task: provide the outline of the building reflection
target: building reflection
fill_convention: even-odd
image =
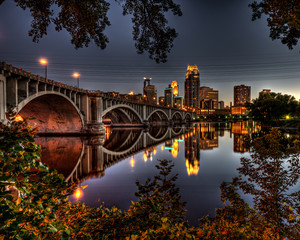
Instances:
[[[185,157],[187,172],[189,176],[192,175],[197,175],[199,171],[200,163],[200,125],[195,125],[192,131],[189,132],[184,135],[185,151]]]
[[[81,182],[94,177],[100,178],[104,176],[107,168],[126,158],[130,158],[130,164],[133,169],[136,163],[134,156],[137,153],[144,152],[144,161],[148,160],[152,161],[153,157],[157,152],[157,145],[166,142],[165,150],[170,150],[174,158],[178,157],[180,136],[186,132],[185,128],[176,129],[164,127],[160,128],[156,127],[153,129],[145,129],[137,128],[133,129],[115,128],[106,128],[106,132],[104,136],[85,137],[65,137],[37,138],[37,143],[42,146],[42,161],[46,163],[50,166],[58,170],[58,172],[63,174],[67,181],[76,181]],[[80,197],[81,192],[77,192],[76,196]]]
[[[243,121],[245,122],[237,122],[232,124],[232,132],[234,136],[233,138],[234,144],[233,151],[241,153],[248,152],[250,151],[250,147],[249,140],[252,136],[252,134],[256,134],[260,132],[261,128],[261,127],[253,122]]]
[[[201,138],[200,145],[200,149],[202,150],[206,150],[216,148],[218,148],[218,131],[216,131],[217,127],[215,124],[209,123],[200,123],[199,126],[200,129],[198,130],[200,133],[200,140]]]

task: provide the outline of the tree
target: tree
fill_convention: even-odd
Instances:
[[[283,117],[288,114],[293,115],[294,115],[296,111],[299,104],[298,103],[293,96],[285,94],[283,95],[280,93],[276,93],[272,92],[272,93],[261,94],[257,99],[254,99],[252,103],[247,103],[247,107],[249,108],[250,112],[249,114],[255,118],[256,119],[263,122],[269,122],[274,120],[277,121],[282,117]]]
[[[198,236],[202,239],[300,239],[300,209],[299,205],[300,201],[300,191],[290,192],[291,187],[295,186],[299,180],[300,162],[300,149],[299,140],[292,141],[284,137],[278,129],[273,128],[270,132],[261,137],[255,139],[252,143],[251,158],[241,158],[241,165],[238,169],[239,176],[235,178],[229,183],[222,183],[221,188],[221,198],[225,207],[216,210],[216,216],[211,220],[207,218],[202,219],[202,224],[200,227]],[[247,204],[237,192],[241,192],[245,194],[250,194],[253,198],[253,206],[251,207]]]
[[[92,40],[99,48],[104,49],[109,41],[108,37],[103,32],[110,23],[107,14],[110,5],[107,0],[87,0],[83,1],[71,0],[13,0],[18,4],[16,5],[26,11],[28,8],[33,18],[30,31],[28,33],[32,38],[34,42],[38,42],[47,33],[49,25],[53,23],[57,31],[64,29],[71,35],[71,43],[77,48],[87,47]],[[132,22],[133,24],[133,37],[137,51],[140,55],[146,51],[149,53],[149,57],[158,63],[167,61],[167,55],[173,46],[173,41],[178,35],[174,28],[168,27],[168,21],[165,16],[166,12],[170,11],[175,15],[181,16],[182,13],[179,5],[174,3],[173,0],[163,0],[159,1],[155,0],[116,0],[123,8],[123,15],[133,14]],[[0,5],[5,1],[0,0]]]
[[[270,36],[273,40],[280,39],[282,43],[287,45],[289,49],[293,49],[293,46],[296,46],[298,41],[300,37],[300,4],[299,0],[261,0],[258,4],[257,0],[248,6],[252,8],[253,13],[252,16],[252,21],[259,19],[264,14],[268,17],[267,19],[268,25],[270,29]]]

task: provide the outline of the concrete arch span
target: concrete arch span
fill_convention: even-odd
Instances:
[[[161,110],[162,109],[158,109],[153,111],[152,111],[147,118],[148,122],[149,120],[150,119],[152,115],[156,114],[160,114],[162,116],[161,119],[165,118],[168,122],[169,118],[167,114],[165,114],[167,113]]]
[[[37,93],[27,98],[18,105],[15,111],[24,118],[34,118],[28,121],[30,125],[39,127],[38,130],[39,133],[48,133],[53,134],[57,133],[64,134],[77,133],[82,131],[84,124],[84,120],[82,115],[77,107],[69,98],[62,94],[57,92],[48,92],[46,91]]]
[[[119,105],[115,105],[110,107],[106,109],[102,112],[101,117],[102,118],[108,113],[111,111],[118,109],[126,109],[132,112],[137,118],[140,122],[141,124],[143,121],[140,115],[135,109],[130,106],[123,104],[117,104]],[[122,111],[123,115],[125,111]]]
[[[192,117],[190,113],[186,113],[184,119],[187,121],[192,121]]]

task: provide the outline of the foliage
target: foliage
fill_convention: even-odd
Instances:
[[[223,239],[221,238],[234,239],[300,239],[300,191],[293,193],[288,193],[290,187],[295,185],[299,179],[300,175],[300,163],[299,158],[300,146],[297,140],[291,144],[281,135],[278,129],[272,129],[270,133],[256,139],[253,144],[253,151],[250,158],[241,158],[241,167],[238,169],[240,176],[233,179],[231,183],[223,183],[221,186],[221,198],[225,206],[223,209],[217,209],[215,218],[213,220],[206,218],[202,219],[202,224],[198,232],[198,236],[204,238]],[[241,197],[237,192],[238,190],[253,196],[253,202],[254,206],[250,207]],[[286,143],[285,148],[282,143]]]
[[[104,32],[107,26],[111,26],[107,14],[109,8],[109,4],[108,0],[91,0],[79,1],[73,0],[69,1],[65,0],[14,0],[18,6],[24,10],[29,9],[32,17],[31,29],[28,34],[32,37],[34,42],[38,42],[43,36],[47,34],[49,25],[53,23],[57,31],[64,29],[71,35],[71,43],[77,48],[87,47],[92,40],[99,48],[104,49],[109,41]],[[123,15],[129,14],[133,15],[132,19],[133,25],[133,37],[138,54],[143,54],[146,50],[149,54],[149,57],[157,62],[166,62],[167,56],[173,46],[173,42],[177,35],[175,29],[168,26],[168,22],[165,15],[169,10],[175,15],[181,16],[182,13],[179,5],[174,3],[173,0],[164,0],[160,1],[154,0],[143,0],[139,1],[131,0],[116,0],[123,8]],[[0,5],[5,1],[0,0]]]
[[[10,119],[7,125],[0,124],[0,224],[0,239],[10,237],[16,239],[24,239],[49,238],[55,235],[62,237],[68,236],[70,232],[67,225],[57,219],[58,208],[67,202],[67,195],[71,193],[72,187],[68,186],[61,175],[58,175],[54,169],[50,169],[40,161],[40,147],[34,143],[33,136],[37,130],[28,125],[26,121],[17,121]]]
[[[268,17],[267,19],[268,25],[270,29],[270,36],[273,40],[280,39],[282,43],[287,45],[289,49],[293,49],[293,46],[296,46],[300,37],[300,4],[298,0],[262,0],[258,2],[256,1],[249,5],[252,9],[253,13],[252,18],[253,21],[260,18],[264,14]]]
[[[171,10],[174,15],[182,16],[182,13],[179,5],[175,4],[172,0],[164,0],[160,1],[150,0],[151,1],[143,0],[139,1],[133,0],[119,0],[119,2],[123,2],[123,15],[132,14],[133,16],[132,21],[134,26],[133,27],[133,38],[136,42],[135,45],[139,54],[143,53],[144,51],[148,51],[149,57],[157,62],[166,62],[167,56],[173,46],[173,41],[178,35],[174,28],[167,26],[168,21],[165,17],[165,12]]]
[[[257,120],[264,122],[269,122],[273,120],[277,121],[282,117],[289,115],[293,116],[296,112],[297,108],[300,108],[298,103],[293,96],[285,94],[271,92],[270,94],[268,93],[262,94],[256,99],[254,99],[252,103],[247,103],[247,106],[250,110],[249,114]]]
[[[110,209],[104,208],[103,205],[96,209],[90,208],[78,203],[68,209],[62,210],[62,216],[75,216],[74,218],[66,217],[64,220],[68,226],[72,228],[72,238],[79,239],[96,239],[100,238],[107,239],[192,239],[195,232],[193,228],[189,228],[187,222],[184,221],[185,203],[180,202],[180,197],[178,193],[179,189],[174,185],[178,175],[168,178],[171,172],[173,166],[170,161],[165,160],[161,160],[156,167],[160,170],[159,174],[152,180],[148,179],[145,184],[141,184],[137,181],[138,191],[135,195],[139,198],[137,202],[133,202],[128,211],[123,212],[114,207]]]

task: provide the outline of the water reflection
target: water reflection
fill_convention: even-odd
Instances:
[[[165,126],[146,129],[135,128],[131,129],[117,128],[113,128],[107,127],[105,136],[88,138],[78,137],[37,137],[36,142],[42,146],[42,161],[54,168],[64,175],[67,180],[73,181],[78,180],[82,181],[94,176],[101,177],[105,175],[105,169],[126,158],[132,156],[130,162],[131,167],[135,167],[135,160],[133,155],[141,151],[144,152],[143,157],[144,161],[152,160],[157,151],[157,145],[163,142],[166,144],[161,146],[161,150],[169,151],[174,159],[178,157],[180,145],[184,143],[184,150],[186,170],[188,175],[198,175],[200,166],[200,151],[207,150],[211,150],[219,147],[219,136],[223,137],[225,129],[230,130],[230,137],[233,133],[234,151],[242,153],[250,150],[246,145],[247,139],[254,133],[260,132],[260,127],[251,122],[240,122],[225,124],[215,124],[209,123],[200,123],[190,127],[179,127],[169,128]]]
[[[135,182],[138,178],[141,182],[143,178],[152,177],[156,174],[155,169],[156,159],[172,159],[175,163],[175,169],[179,174],[179,184],[182,190],[183,199],[188,202],[188,217],[196,222],[198,218],[209,213],[213,213],[215,208],[222,206],[219,197],[219,186],[224,181],[228,181],[236,175],[236,169],[241,166],[239,160],[242,155],[247,157],[250,151],[249,140],[260,132],[261,128],[253,122],[219,123],[206,122],[195,124],[189,127],[155,127],[148,129],[137,129],[107,128],[105,136],[101,137],[37,138],[37,142],[42,145],[42,160],[56,169],[66,177],[68,181],[77,181],[82,184],[88,184],[87,190],[80,187],[74,196],[74,200],[79,199],[92,206],[98,206],[98,198],[107,203],[116,204],[119,208],[127,209],[132,199],[134,201]]]

